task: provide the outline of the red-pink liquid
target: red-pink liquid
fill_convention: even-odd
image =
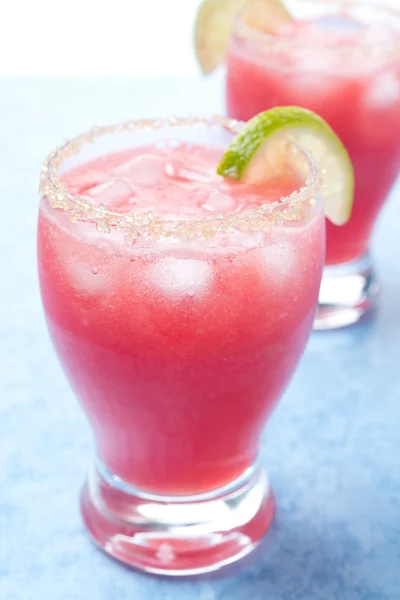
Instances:
[[[374,222],[397,177],[400,163],[400,54],[389,60],[378,56],[373,58],[361,55],[345,59],[334,50],[344,43],[357,46],[370,39],[370,44],[378,46],[386,43],[390,47],[400,42],[400,34],[388,27],[376,26],[369,28],[348,20],[345,27],[327,27],[317,23],[297,21],[283,27],[276,37],[288,43],[278,54],[261,49],[259,42],[233,36],[227,60],[226,98],[228,115],[241,120],[247,120],[262,111],[278,105],[299,105],[315,111],[327,120],[347,147],[354,165],[356,182],[354,207],[351,219],[344,227],[338,227],[327,221],[327,264],[336,264],[355,259],[366,252]],[[292,54],[288,50],[291,39],[303,44],[305,48]]]
[[[123,480],[146,491],[165,494],[191,494],[213,489],[232,481],[254,462],[262,429],[267,418],[285,388],[301,356],[311,329],[317,300],[324,255],[324,221],[318,206],[307,221],[283,224],[266,233],[232,233],[214,240],[152,240],[141,238],[130,246],[119,233],[101,234],[90,224],[69,222],[64,214],[50,209],[46,200],[42,200],[39,219],[38,248],[41,293],[51,336],[66,373],[92,424],[98,455],[105,465]],[[251,203],[276,200],[281,192],[292,190],[293,181],[280,181],[273,191],[227,186],[214,173],[221,151],[201,147],[180,148],[174,152],[165,176],[165,152],[154,148],[107,156],[73,170],[65,178],[71,190],[108,204],[122,212],[158,209],[162,214],[197,216],[212,212],[233,212]],[[187,181],[187,169],[206,174],[204,182]],[[147,157],[138,171],[135,160],[138,155]],[[184,177],[173,175],[176,168]]]

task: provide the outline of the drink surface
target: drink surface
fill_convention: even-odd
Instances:
[[[266,419],[285,388],[302,353],[312,325],[323,264],[324,232],[322,213],[317,206],[303,221],[289,221],[264,232],[229,232],[213,239],[150,239],[143,236],[129,245],[120,232],[99,233],[92,223],[71,223],[61,211],[52,210],[43,199],[39,217],[38,250],[41,291],[51,337],[68,377],[94,428],[97,453],[105,465],[123,480],[145,491],[164,494],[193,494],[216,488],[233,480],[254,462],[260,435]],[[70,191],[122,213],[151,210],[164,217],[192,219],[214,214],[233,213],[278,200],[300,182],[293,172],[260,188],[228,183],[214,174],[223,149],[192,145],[166,146],[144,147],[104,156],[75,168],[63,175]]]
[[[287,177],[277,177],[266,186],[245,185],[223,179],[216,174],[216,169],[225,148],[204,146],[192,144],[177,144],[162,144],[124,151],[109,155],[83,165],[64,175],[64,179],[71,193],[86,197],[98,205],[103,204],[108,208],[121,214],[153,211],[164,218],[189,220],[221,214],[235,214],[246,208],[251,209],[280,199],[301,185],[301,180],[293,169],[287,168]]]
[[[268,43],[271,47],[276,46],[273,53],[257,38],[233,35],[227,61],[227,111],[230,117],[247,120],[259,112],[277,105],[298,105],[315,111],[328,121],[347,147],[354,165],[356,179],[355,198],[352,217],[346,226],[336,227],[327,221],[327,264],[336,264],[353,259],[365,253],[375,219],[397,176],[400,159],[400,53],[390,55],[385,50],[400,42],[400,32],[389,25],[360,23],[346,15],[328,16],[306,21],[296,20],[286,24],[273,36],[269,36]],[[381,49],[374,54],[364,51],[366,47]],[[347,56],[342,53],[344,47],[350,51]]]

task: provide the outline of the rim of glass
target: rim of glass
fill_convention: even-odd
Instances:
[[[264,50],[273,53],[302,51],[310,48],[306,41],[301,41],[287,37],[283,38],[276,34],[272,34],[261,31],[246,23],[242,11],[235,19],[233,34],[241,39],[255,44]],[[322,49],[326,52],[349,56],[364,54],[369,56],[388,57],[400,55],[400,39],[395,42],[391,41],[387,42],[382,42],[372,45],[366,41],[355,44],[350,42],[337,45],[330,45],[319,42],[313,43],[312,49]],[[336,6],[340,9],[362,8],[364,6],[374,9],[383,14],[386,14],[399,20],[400,24],[400,9],[389,5],[383,5],[376,0],[328,0],[324,0],[330,7]],[[321,0],[296,0],[300,3],[314,5],[321,7]]]
[[[66,159],[78,154],[83,145],[94,142],[97,138],[105,135],[150,130],[162,130],[163,128],[204,126],[212,128],[222,128],[236,135],[245,123],[217,115],[204,117],[170,117],[132,120],[117,124],[95,127],[89,131],[67,141],[51,152],[44,161],[41,173],[39,190],[41,197],[47,199],[51,207],[65,212],[72,222],[84,221],[93,223],[98,231],[110,233],[113,228],[124,232],[127,241],[132,242],[140,235],[147,235],[151,237],[214,237],[218,232],[241,231],[264,231],[274,225],[279,225],[288,220],[302,220],[316,204],[319,195],[321,183],[321,174],[311,155],[305,150],[291,141],[288,149],[293,153],[302,155],[308,168],[304,184],[289,195],[273,202],[235,213],[206,215],[193,219],[172,219],[163,217],[151,211],[145,212],[120,213],[110,210],[105,205],[92,203],[88,198],[71,194],[66,185],[57,174],[57,170]]]

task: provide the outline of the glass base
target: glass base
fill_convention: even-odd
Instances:
[[[367,254],[354,261],[340,265],[325,267],[320,290],[318,310],[313,326],[314,330],[326,330],[349,326],[357,322],[374,308],[379,294],[379,287],[371,263],[370,258]]]
[[[273,519],[275,505],[272,491],[265,473],[257,467],[250,468],[239,478],[229,485],[209,493],[193,496],[176,496],[168,497],[146,494],[126,484],[101,465],[97,465],[90,472],[81,497],[81,509],[83,518],[89,533],[97,545],[111,556],[128,565],[149,573],[173,576],[197,575],[217,570],[242,558],[254,549],[262,539]]]

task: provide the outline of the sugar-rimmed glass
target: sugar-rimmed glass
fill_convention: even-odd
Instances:
[[[61,146],[46,159],[42,172],[38,238],[39,271],[42,297],[50,334],[67,376],[88,417],[95,437],[95,458],[82,494],[82,515],[90,535],[102,549],[119,560],[148,572],[178,576],[212,571],[241,558],[258,544],[273,519],[274,499],[266,475],[257,460],[261,431],[299,361],[312,327],[324,258],[324,224],[319,194],[319,174],[311,158],[297,146],[288,147],[288,161],[302,173],[301,186],[286,197],[238,213],[191,219],[177,215],[172,219],[154,212],[122,214],[82,197],[74,196],[60,177],[72,167],[110,152],[150,144],[199,143],[222,146],[229,142],[242,125],[236,121],[215,117],[131,121],[117,126],[100,127]]]
[[[368,26],[364,37],[331,44],[329,35],[310,41],[309,37],[296,37],[266,34],[249,27],[242,18],[238,18],[228,54],[227,63],[226,98],[228,115],[246,121],[257,113],[277,105],[299,105],[315,111],[327,120],[345,144],[354,163],[356,182],[354,208],[349,223],[340,228],[327,221],[327,256],[315,329],[327,329],[352,324],[372,309],[377,300],[378,288],[369,253],[370,237],[380,210],[398,176],[400,157],[400,11],[388,0],[288,0],[286,4],[296,18],[313,21],[323,18],[337,28],[341,23],[332,19],[342,15],[343,10],[357,21]]]

